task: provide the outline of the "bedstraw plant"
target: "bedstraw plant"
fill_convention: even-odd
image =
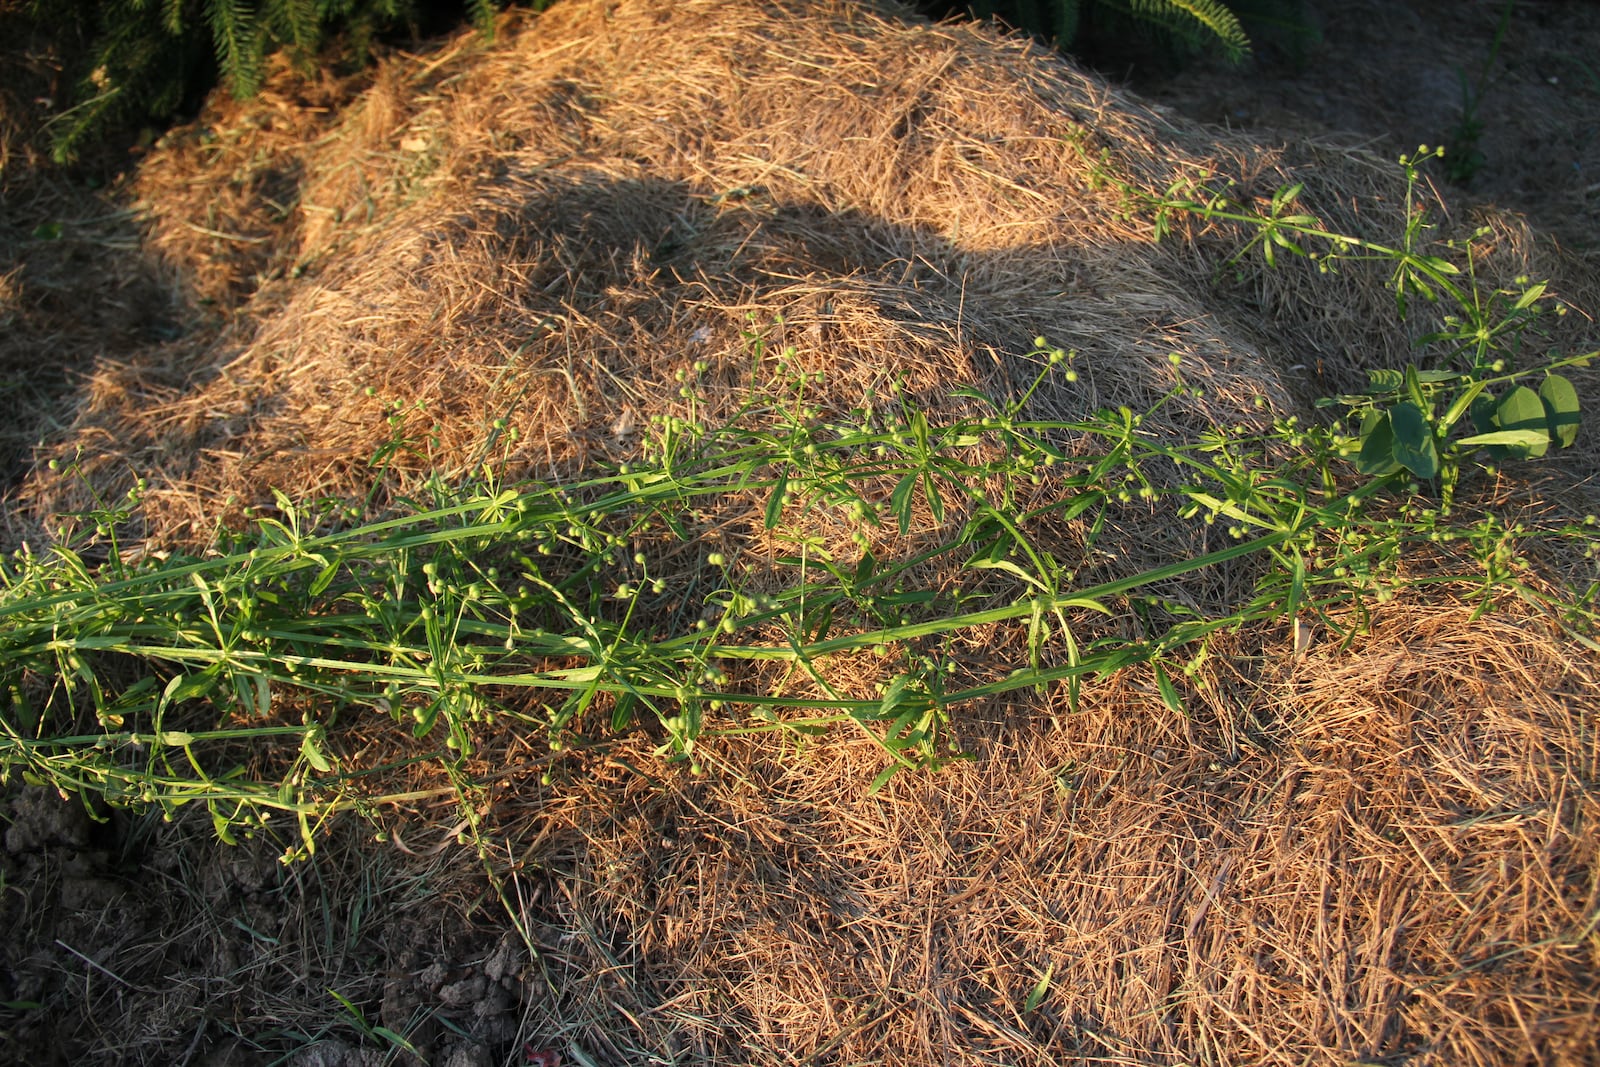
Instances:
[[[1181,178],[1159,196],[1144,192],[1101,165],[1099,179],[1120,187],[1132,210],[1150,212],[1157,241],[1167,235],[1178,217],[1244,226],[1250,237],[1233,262],[1258,250],[1270,270],[1284,254],[1310,258],[1324,274],[1348,264],[1377,263],[1387,267],[1396,304],[1404,316],[1413,300],[1449,304],[1441,329],[1419,339],[1420,359],[1405,367],[1372,369],[1367,393],[1322,399],[1318,406],[1344,405],[1360,417],[1358,469],[1378,478],[1402,472],[1438,484],[1447,504],[1453,493],[1464,461],[1481,452],[1496,460],[1537,458],[1576,441],[1581,408],[1575,385],[1558,370],[1587,364],[1594,353],[1548,358],[1518,369],[1538,317],[1548,309],[1561,316],[1569,310],[1550,296],[1545,283],[1519,277],[1516,288],[1485,291],[1477,280],[1475,242],[1490,233],[1482,228],[1462,242],[1447,242],[1445,251],[1458,253],[1465,266],[1428,250],[1431,225],[1417,195],[1422,165],[1445,155],[1445,149],[1425,146],[1399,160],[1405,177],[1405,228],[1397,246],[1329,231],[1297,205],[1304,186],[1297,184],[1276,191],[1265,210],[1255,209],[1206,184],[1208,174]],[[1457,429],[1470,424],[1474,432],[1457,436]]]
[[[1358,259],[1390,264],[1396,300],[1450,299],[1457,312],[1427,343],[1429,363],[1375,376],[1370,393],[1330,399],[1349,416],[1311,425],[1287,417],[1260,434],[1220,428],[1187,442],[1150,432],[1151,414],[1192,390],[1176,357],[1176,384],[1150,411],[1104,410],[1074,422],[1029,417],[1031,395],[1054,376],[1076,376],[1076,355],[1037,339],[1033,385],[1014,398],[958,389],[968,415],[935,417],[898,388],[834,415],[810,399],[814,380],[752,326],[749,403],[720,424],[700,416],[697,366],[683,378],[684,414],[656,416],[637,460],[569,482],[502,485],[489,464],[462,478],[436,477],[388,518],[358,523],[362,502],[276,499],[274,506],[193,556],[160,554],[120,541],[141,492],[93,511],[77,537],[0,561],[0,773],[115,804],[163,810],[203,804],[226,841],[288,813],[300,830],[286,857],[309,853],[330,814],[393,798],[394,771],[412,762],[439,762],[474,835],[480,816],[471,756],[502,727],[543,734],[545,782],[556,788],[569,750],[642,728],[693,774],[726,735],[809,736],[842,726],[865,734],[882,750],[878,789],[897,774],[960,758],[958,714],[974,702],[1059,687],[1073,704],[1086,678],[1142,669],[1170,714],[1186,714],[1215,634],[1314,627],[1348,638],[1377,604],[1414,585],[1454,589],[1489,611],[1502,596],[1522,597],[1591,649],[1600,583],[1556,592],[1533,578],[1528,549],[1544,540],[1595,545],[1595,517],[1536,528],[1458,503],[1480,455],[1495,464],[1572,443],[1580,418],[1575,389],[1554,371],[1596,354],[1512,367],[1537,313],[1553,301],[1541,285],[1480,294],[1470,243],[1456,249],[1463,265],[1424,252],[1419,219],[1394,247],[1323,231],[1289,188],[1256,212],[1195,181],[1157,196],[1124,186],[1162,237],[1180,216],[1245,228],[1245,253],[1312,255],[1327,270]],[[1108,525],[1134,513],[1141,521],[1206,525],[1222,534],[1206,550],[1120,574],[1100,544]],[[1222,568],[1248,576],[1246,595],[1224,604],[1177,595],[1185,576]],[[997,626],[1017,634],[1015,663],[976,662],[962,649]],[[742,515],[780,549],[763,555],[717,532]]]

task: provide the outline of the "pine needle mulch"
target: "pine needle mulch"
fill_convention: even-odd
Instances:
[[[633,454],[646,419],[687,413],[678,373],[700,374],[711,422],[747,403],[753,339],[821,378],[813,402],[841,413],[895,388],[933,412],[960,412],[959,386],[1014,394],[1036,373],[1021,357],[1036,334],[1078,352],[1079,382],[1052,381],[1031,402],[1037,415],[1078,417],[1103,406],[1146,407],[1172,385],[1172,353],[1204,393],[1172,401],[1148,429],[1170,435],[1266,423],[1405,361],[1430,314],[1399,318],[1382,270],[1321,276],[1307,263],[1224,271],[1239,235],[1198,229],[1158,243],[1104,172],[1156,191],[1202,170],[1259,199],[1294,181],[1331,229],[1391,238],[1405,222],[1395,168],[1352,150],[1308,143],[1272,149],[1166,117],[1024,41],[857,5],[568,0],[541,15],[507,18],[494,42],[464,34],[431,53],[388,60],[367,86],[306,86],[284,71],[256,103],[220,102],[143,163],[137,185],[153,251],[214,324],[92,375],[57,450],[73,477],[38,470],[14,505],[39,521],[150,481],[137,532],[154,546],[200,542],[283,489],[392,506],[434,472],[464,473],[491,459],[506,478],[557,478]],[[1595,657],[1513,600],[1482,616],[1446,592],[1384,603],[1351,642],[1242,633],[1212,656],[1186,716],[1167,710],[1150,675],[1133,669],[1088,685],[1075,712],[1058,692],[973,708],[957,732],[976,759],[867,793],[882,753],[863,739],[719,741],[701,778],[655,759],[651,738],[629,737],[570,761],[547,787],[548,758],[520,737],[478,754],[495,869],[538,954],[477,1016],[466,993],[422,976],[428,960],[482,970],[508,913],[475,897],[482,870],[467,852],[441,867],[457,816],[425,804],[377,813],[388,842],[333,854],[415,891],[417,868],[493,936],[459,949],[380,937],[369,973],[340,971],[342,996],[418,1004],[460,1022],[427,1045],[438,1063],[514,1062],[524,1041],[606,1063],[1588,1064],[1600,1057],[1600,741]],[[1492,227],[1484,277],[1553,276],[1575,307],[1593,306],[1594,285],[1508,215],[1455,216],[1434,203],[1448,234]],[[318,1009],[285,1003],[266,965],[233,984],[231,1030],[251,1034]],[[285,914],[265,935],[311,990],[308,925]],[[1122,546],[1128,567],[1154,566],[1172,538],[1131,526]],[[188,1042],[194,1019],[150,1037],[127,1063]],[[985,652],[998,668],[1026,657],[1021,634],[997,633]],[[1592,443],[1563,459],[1575,483],[1595,467]],[[1579,343],[1589,323],[1573,314],[1556,342]],[[218,921],[207,936],[264,945]],[[1582,487],[1550,495],[1581,510]]]

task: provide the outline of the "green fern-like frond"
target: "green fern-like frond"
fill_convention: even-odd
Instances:
[[[72,87],[66,99],[67,107],[46,124],[42,132],[50,138],[52,156],[59,162],[71,161],[81,144],[109,125],[137,118],[147,109],[172,110],[181,99],[183,83],[195,66],[195,51],[184,41],[165,32],[162,24],[167,15],[166,6],[153,3],[96,5],[87,0],[68,0],[53,8],[38,0],[29,11],[39,22],[51,18],[72,19],[83,43],[64,65]]]
[[[255,8],[245,0],[207,0],[206,12],[219,65],[230,84],[235,97],[247,98],[259,89],[261,72],[260,61],[264,37],[258,30]]]
[[[1221,47],[1226,57],[1233,62],[1241,62],[1250,49],[1250,41],[1236,15],[1219,0],[1100,0],[1100,2],[1120,6],[1137,19],[1160,27],[1197,46],[1210,39]]]
[[[468,0],[467,6],[469,17],[473,25],[486,34],[492,33],[496,6],[494,0]]]
[[[74,86],[63,110],[46,128],[54,157],[61,162],[71,161],[82,146],[113,125],[170,119],[184,98],[202,90],[211,77],[207,53],[214,55],[215,70],[237,97],[248,97],[260,89],[267,54],[283,48],[308,71],[328,44],[338,42],[342,56],[322,55],[323,61],[350,60],[366,63],[374,36],[414,18],[417,0],[0,0],[0,8],[19,3],[23,20],[56,41],[68,83]],[[489,34],[501,0],[466,0],[473,24]]]
[[[1054,0],[1052,5],[1054,17],[1052,30],[1056,40],[1063,47],[1069,46],[1077,37],[1080,24],[1081,0]]]
[[[1238,63],[1250,50],[1250,40],[1227,0],[968,0],[967,8],[976,19],[995,17],[1006,23],[1044,37],[1053,38],[1059,47],[1069,48],[1078,43],[1079,31],[1094,35],[1088,24],[1099,14],[1107,16],[1098,28],[1103,32],[1114,27],[1125,33],[1142,26],[1152,28],[1194,50],[1213,43],[1231,60]]]
[[[315,0],[279,0],[264,5],[262,12],[268,33],[272,39],[288,45],[298,57],[304,57],[316,48],[321,34],[321,12]]]

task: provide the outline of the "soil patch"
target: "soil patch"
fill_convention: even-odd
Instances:
[[[1585,44],[1600,39],[1600,7],[1577,0],[1524,0],[1515,4],[1497,47],[1504,0],[1474,0],[1445,6],[1413,0],[1355,0],[1335,5],[1304,5],[1313,40],[1293,49],[1267,45],[1248,69],[1239,72],[1199,63],[1176,75],[1135,78],[1137,92],[1196,120],[1247,132],[1269,141],[1340,137],[1390,158],[1424,144],[1450,146],[1461,159],[1463,181],[1447,188],[1452,203],[1487,203],[1524,214],[1534,226],[1595,263],[1600,251],[1600,69]]]

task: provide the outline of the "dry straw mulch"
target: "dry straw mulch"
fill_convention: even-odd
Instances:
[[[488,457],[512,477],[554,477],[633,453],[642,419],[685,412],[676,375],[702,361],[712,421],[746,399],[755,334],[821,380],[818,403],[842,413],[893,383],[937,413],[961,384],[1007,394],[1033,377],[1019,356],[1037,333],[1080,352],[1081,381],[1042,389],[1035,412],[1074,416],[1117,403],[1141,408],[1170,387],[1174,351],[1206,393],[1170,404],[1150,429],[1175,434],[1267,420],[1403,361],[1429,315],[1400,320],[1380,272],[1320,277],[1306,264],[1219,273],[1239,237],[1203,231],[1158,244],[1097,167],[1157,190],[1200,170],[1231,177],[1256,198],[1294,180],[1331,228],[1392,239],[1403,223],[1399,179],[1391,164],[1323,145],[1271,149],[1170,119],[1027,42],[859,5],[567,0],[541,15],[507,18],[493,43],[465,34],[432,53],[390,59],[366,86],[301,86],[286,71],[257,103],[222,103],[155,151],[137,180],[152,249],[216,321],[92,376],[59,456],[77,456],[85,481],[36,474],[20,502],[42,516],[150,479],[142,531],[155,542],[199,541],[277,487],[387,502],[431,470],[462,471]],[[648,740],[627,739],[542,786],[521,738],[483,758],[509,899],[542,950],[516,989],[512,1028],[470,1030],[485,1054],[573,1043],[598,1063],[1586,1064],[1600,1058],[1595,661],[1528,612],[1474,617],[1445,595],[1390,603],[1349,648],[1324,639],[1298,658],[1278,634],[1241,634],[1186,718],[1169,713],[1139,671],[1092,684],[1075,714],[1055,695],[973,710],[958,730],[977,760],[866,795],[878,750],[842,737],[798,747],[728,741],[699,780],[653,761]],[[1486,277],[1552,273],[1580,308],[1591,293],[1511,217],[1442,218],[1455,231],[1485,221],[1496,231]],[[247,1032],[288,1015],[265,967],[234,985],[232,1026]],[[445,996],[421,969],[464,949],[409,944],[383,964],[418,1004]],[[1119,544],[1132,567],[1153,565],[1172,536],[1130,527]],[[287,915],[275,929],[287,960],[307,931]],[[410,439],[381,473],[367,461],[400,432]],[[983,652],[999,663],[1022,655],[999,634]],[[422,813],[384,816],[414,843]],[[479,1055],[443,1033],[436,1054]],[[1031,1014],[1023,1005],[1046,973],[1050,988]]]
[[[1081,415],[1103,404],[1143,407],[1172,383],[1168,354],[1183,353],[1207,400],[1168,410],[1188,430],[1288,413],[1302,400],[1362,385],[1364,367],[1400,364],[1430,317],[1399,321],[1380,269],[1324,279],[1304,263],[1234,279],[1221,268],[1239,236],[1151,244],[1149,218],[1129,217],[1123,196],[1094,177],[1106,167],[1154,191],[1202,170],[1239,180],[1238,192],[1263,199],[1292,180],[1306,182],[1306,202],[1335,230],[1397,240],[1404,214],[1393,164],[1314,144],[1275,151],[1165,118],[1037,48],[978,29],[889,21],[865,8],[789,11],[690,2],[667,10],[571,5],[504,26],[496,44],[462,36],[436,54],[388,63],[346,107],[332,107],[348,86],[296,84],[287,71],[250,107],[224,102],[149,158],[134,188],[153,220],[150,245],[206,306],[234,311],[231,329],[203,329],[147,358],[107,366],[89,382],[77,429],[59,453],[84,452],[91,480],[107,491],[143,474],[154,482],[150,528],[159,539],[207,538],[228,504],[267,503],[269,485],[348,495],[368,489],[367,460],[398,433],[387,420],[397,406],[410,413],[396,483],[424,469],[461,469],[485,456],[494,418],[505,415],[521,435],[510,469],[547,476],[630,446],[617,432],[639,416],[674,410],[677,372],[702,359],[727,411],[744,397],[751,328],[798,350],[803,369],[828,373],[824,399],[845,412],[898,375],[926,403],[965,383],[1006,391],[1032,375],[1013,358],[1038,333],[1083,353],[1084,388],[1047,394],[1038,413]],[[1561,272],[1512,218],[1499,217],[1489,276]],[[39,481],[28,494],[45,513],[83,505],[77,484]],[[1479,220],[1441,218],[1457,237]]]
[[[1281,647],[1241,678],[1222,670],[1211,705],[1188,721],[1159,711],[1148,681],[1128,675],[1089,691],[1080,714],[1032,705],[972,729],[984,737],[975,762],[868,797],[860,785],[876,763],[870,746],[827,742],[798,753],[751,746],[701,782],[663,792],[616,763],[572,797],[533,805],[524,832],[570,844],[541,853],[548,874],[531,876],[555,928],[584,931],[548,955],[563,997],[539,1006],[535,1032],[555,1033],[579,1020],[606,1034],[621,1063],[675,1049],[681,1062],[1098,1063],[1593,1063],[1596,1046],[1596,890],[1594,672],[1515,619],[1472,620],[1467,609],[1402,604],[1351,649],[1317,645],[1299,660]],[[1048,973],[1051,992],[1034,1014],[1023,1013],[1031,989]]]

